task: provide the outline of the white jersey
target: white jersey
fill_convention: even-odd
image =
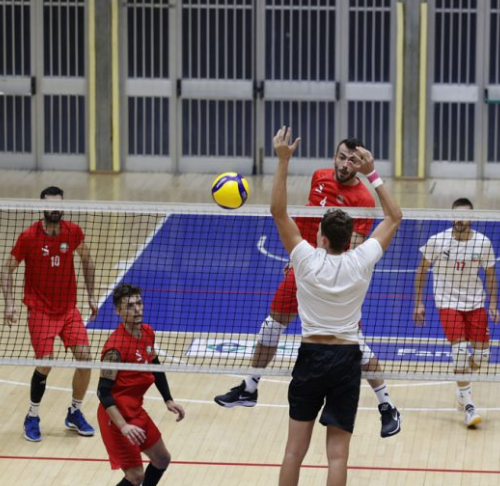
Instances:
[[[358,326],[361,319],[361,308],[367,291],[369,287],[374,267],[383,255],[383,250],[380,244],[376,239],[370,238],[355,249],[338,255],[328,254],[324,249],[312,247],[306,240],[302,240],[293,250],[290,256],[294,267],[297,290],[298,310],[302,323],[302,335],[306,337],[317,335],[329,335],[359,343],[358,334]]]
[[[462,311],[469,311],[484,307],[486,297],[484,287],[479,275],[480,268],[486,269],[495,266],[495,258],[490,239],[481,233],[471,230],[471,238],[463,241],[456,240],[452,234],[452,228],[431,237],[426,244],[420,248],[424,258],[432,264],[433,280],[433,288],[436,305],[438,309],[452,309]]]

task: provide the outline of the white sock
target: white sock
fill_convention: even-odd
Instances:
[[[81,410],[82,403],[84,403],[80,400],[76,400],[75,398],[72,398],[72,402],[70,408],[71,413],[73,413],[77,410]]]
[[[36,403],[30,402],[30,406],[28,414],[28,416],[34,417],[38,417],[39,415],[39,411],[40,403]]]
[[[380,404],[385,403],[389,403],[390,407],[395,407],[395,406],[392,401],[387,390],[387,385],[386,387],[385,381],[384,383],[376,388],[373,389],[378,399]]]
[[[253,393],[257,390],[260,380],[261,376],[259,375],[250,375],[245,378],[245,391],[248,391],[249,393]]]
[[[459,393],[459,395],[464,405],[464,406],[471,405],[475,406],[474,405],[472,398],[472,393],[471,386],[470,384],[463,387],[458,387]]]

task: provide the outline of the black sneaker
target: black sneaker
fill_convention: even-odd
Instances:
[[[231,389],[230,391],[223,395],[215,396],[214,401],[219,405],[227,408],[231,408],[235,406],[254,407],[257,403],[258,393],[257,389],[255,392],[251,393],[245,390],[245,382],[243,381],[240,385]]]
[[[378,405],[379,411],[381,415],[381,420],[382,424],[381,431],[381,437],[383,438],[390,437],[399,433],[401,429],[401,417],[396,407],[392,407],[389,403],[383,403]]]

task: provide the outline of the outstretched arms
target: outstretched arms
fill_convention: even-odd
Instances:
[[[370,237],[377,239],[385,252],[388,248],[402,220],[402,214],[401,209],[393,196],[383,183],[376,172],[374,166],[374,158],[370,151],[362,147],[357,147],[353,164],[357,171],[364,174],[372,184],[379,197],[384,214],[384,219],[374,230]]]
[[[295,247],[302,239],[300,232],[295,222],[289,216],[287,212],[287,187],[288,165],[290,160],[300,141],[299,137],[290,146],[291,129],[284,125],[276,134],[274,138],[274,148],[278,159],[273,184],[271,198],[271,212],[278,230],[281,241],[289,255]]]

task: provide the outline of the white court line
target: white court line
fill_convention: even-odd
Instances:
[[[259,239],[257,243],[257,248],[260,253],[269,258],[286,263],[290,262],[289,258],[282,257],[271,253],[265,248],[265,244],[267,240],[267,235],[262,235]],[[379,273],[415,273],[417,269],[379,269],[375,268],[374,272]]]
[[[427,381],[429,382],[405,383],[395,383],[391,382],[390,388],[409,388],[429,386],[438,386],[450,384],[454,384],[457,382],[447,381]],[[291,378],[287,380],[281,380],[271,379],[263,377],[260,381],[261,382],[289,385]],[[227,375],[225,376],[231,376],[236,378],[243,379],[247,376],[240,375]],[[371,386],[366,384],[362,384],[360,388],[371,388]]]
[[[287,258],[272,254],[272,253],[268,252],[266,248],[265,249],[265,244],[267,240],[267,236],[266,235],[262,235],[257,243],[257,248],[260,253],[269,258],[279,261],[287,263],[289,262],[289,258]]]
[[[454,407],[444,407],[440,408],[424,407],[397,407],[402,412],[454,412],[459,411]],[[179,402],[206,405],[215,405],[214,400],[202,400],[192,399],[176,398],[175,400]],[[277,408],[288,409],[289,405],[287,404],[267,404],[258,402],[257,407],[262,408]],[[0,379],[0,384],[16,386],[31,387],[30,383],[17,382],[15,381]],[[60,391],[69,393],[73,392],[71,388],[52,386],[48,385],[46,389],[51,390]],[[485,412],[500,412],[500,407],[477,407],[477,410]],[[377,411],[379,408],[375,407],[358,407],[358,410],[363,411]],[[145,400],[158,401],[163,401],[162,397],[145,396]],[[96,391],[90,390],[86,394],[96,395]]]
[[[106,294],[99,299],[98,304],[98,308],[100,308],[112,293],[114,289],[142,254],[149,245],[153,239],[161,229],[169,218],[171,214],[167,214],[160,223],[157,224],[154,230],[147,238],[143,244],[138,244],[138,249],[134,257],[130,258],[125,261],[120,261],[116,264],[122,269],[112,284],[108,286],[108,290]],[[86,321],[86,326],[88,323]]]

